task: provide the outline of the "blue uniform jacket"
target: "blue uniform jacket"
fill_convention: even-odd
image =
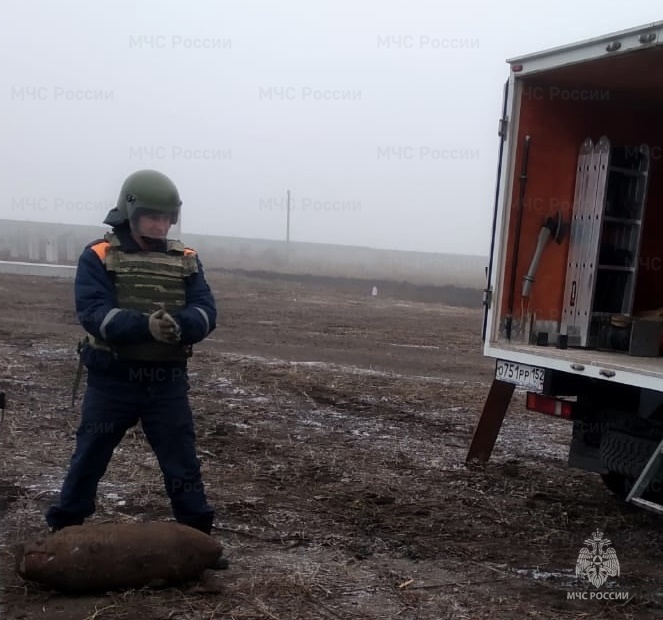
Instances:
[[[112,273],[108,272],[98,256],[91,247],[102,240],[96,240],[86,246],[79,258],[74,287],[77,318],[87,332],[109,343],[133,343],[153,341],[148,325],[148,316],[134,310],[118,308]],[[81,359],[88,369],[88,384],[91,376],[98,381],[106,377],[148,382],[155,380],[173,381],[185,376],[181,369],[186,368],[186,362],[132,362],[115,360],[111,353],[85,345],[81,352]],[[186,306],[180,310],[171,314],[181,327],[181,338],[183,343],[192,345],[201,341],[216,328],[217,312],[215,299],[205,278],[202,263],[196,254],[199,271],[186,278]],[[117,228],[113,231],[119,236],[124,252],[140,251],[139,247],[126,228]],[[159,250],[165,251],[165,244]]]

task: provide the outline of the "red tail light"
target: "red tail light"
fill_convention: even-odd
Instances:
[[[573,418],[574,402],[540,394],[528,392],[526,399],[526,409],[554,416],[569,420]]]

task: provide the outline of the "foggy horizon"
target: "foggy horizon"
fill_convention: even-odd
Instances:
[[[537,9],[517,0],[506,2],[497,10],[476,2],[448,9],[429,1],[344,3],[200,2],[187,6],[170,2],[126,2],[86,4],[79,1],[22,3],[9,0],[2,25],[4,135],[0,219],[99,225],[115,204],[123,181],[133,171],[152,167],[172,177],[182,197],[182,233],[274,240],[286,239],[286,191],[291,190],[290,241],[483,256],[489,253],[499,142],[497,130],[508,67],[506,59],[657,21],[660,10],[651,0],[629,8],[567,2]]]

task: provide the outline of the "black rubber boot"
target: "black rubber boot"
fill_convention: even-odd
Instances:
[[[227,570],[229,567],[229,561],[226,557],[220,556],[216,561],[210,568],[212,569],[210,570]]]
[[[196,516],[176,519],[178,522],[198,530],[208,535],[211,534],[214,518],[214,513],[209,513]]]

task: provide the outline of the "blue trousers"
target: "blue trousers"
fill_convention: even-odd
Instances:
[[[175,520],[210,534],[215,512],[207,502],[195,448],[195,435],[192,412],[188,400],[188,386],[187,382],[134,384],[126,382],[110,381],[105,385],[88,383],[82,405],[81,419],[76,435],[76,445],[65,480],[61,489],[59,505],[51,506],[46,513],[46,520],[49,526],[56,529],[79,524],[95,512],[95,502],[98,484],[105,473],[114,451],[128,430],[140,421],[146,437],[158,460],[163,476],[165,488]]]

